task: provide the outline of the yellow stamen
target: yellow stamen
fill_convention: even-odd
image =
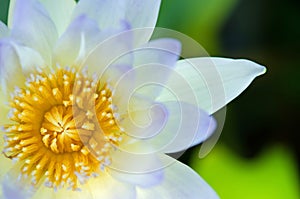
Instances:
[[[112,108],[112,94],[111,87],[105,83],[89,78],[87,74],[82,72],[68,69],[57,69],[57,71],[47,75],[43,73],[39,73],[35,75],[31,75],[24,88],[19,89],[14,95],[10,103],[11,109],[9,117],[14,123],[5,126],[5,145],[4,152],[5,156],[20,162],[23,164],[20,171],[23,176],[31,176],[31,185],[37,185],[41,182],[45,182],[46,186],[56,189],[66,184],[74,190],[78,189],[79,181],[85,180],[93,176],[110,163],[110,152],[114,145],[118,145],[122,139],[122,131],[117,125]]]

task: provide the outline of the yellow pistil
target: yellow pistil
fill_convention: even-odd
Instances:
[[[67,185],[73,189],[78,189],[78,183],[83,183],[90,177],[97,176],[100,171],[110,164],[110,151],[121,142],[122,134],[122,130],[117,126],[116,108],[112,103],[112,88],[105,82],[89,77],[86,72],[73,70],[66,68],[64,69],[58,69],[50,74],[40,73],[30,76],[26,83],[24,88],[17,89],[10,102],[11,110],[8,118],[14,122],[5,126],[5,145],[4,152],[5,156],[21,163],[21,177],[30,177],[32,185],[36,186],[43,181],[46,186],[56,189]]]

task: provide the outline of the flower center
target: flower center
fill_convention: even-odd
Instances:
[[[78,151],[82,149],[83,143],[82,143],[75,124],[73,117],[72,107],[68,106],[66,107],[62,105],[54,106],[50,110],[44,114],[44,120],[40,129],[40,132],[42,136],[42,140],[45,146],[53,152],[55,153],[59,153],[74,152]]]
[[[16,161],[21,163],[21,176],[26,177],[31,177],[31,185],[37,185],[41,182],[45,182],[45,185],[52,188],[58,188],[68,184],[70,188],[77,189],[79,183],[85,182],[88,178],[98,175],[106,166],[110,164],[110,150],[121,143],[123,131],[117,126],[116,108],[112,103],[112,88],[105,82],[89,77],[87,73],[83,71],[78,71],[66,68],[64,69],[58,69],[48,75],[43,73],[32,74],[23,88],[16,90],[10,103],[11,111],[8,118],[14,122],[5,126],[5,143],[4,152],[5,156]]]

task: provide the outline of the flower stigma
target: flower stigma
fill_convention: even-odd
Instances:
[[[13,123],[5,125],[5,146],[3,152],[6,157],[11,159],[15,162],[21,163],[20,172],[20,177],[30,180],[31,185],[36,186],[43,182],[48,187],[56,189],[64,187],[66,185],[73,190],[79,189],[79,183],[82,184],[91,177],[98,176],[101,171],[105,171],[107,166],[111,164],[111,159],[110,152],[119,145],[122,140],[123,131],[117,124],[118,118],[115,113],[117,107],[112,104],[113,88],[106,82],[89,76],[87,71],[68,68],[58,68],[49,74],[43,72],[39,72],[30,75],[26,82],[24,88],[17,88],[12,96],[10,103],[11,110],[8,117]]]

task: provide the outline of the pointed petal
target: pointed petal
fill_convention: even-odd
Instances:
[[[20,86],[24,85],[25,81],[25,77],[24,75],[29,73],[33,71],[37,67],[41,67],[45,66],[44,62],[40,55],[34,50],[25,46],[19,45],[10,40],[1,40],[0,45],[0,67],[1,65],[0,71],[2,91],[7,95],[7,92],[12,92],[16,86]],[[14,77],[14,81],[11,81],[11,77]]]
[[[140,199],[165,198],[163,199],[180,199],[184,198],[193,199],[217,199],[219,198],[216,194],[202,178],[195,172],[187,166],[175,160],[174,159],[174,163],[168,166],[164,170],[164,179],[161,184],[151,188],[142,189],[144,188],[137,187],[137,197]]]
[[[64,32],[67,27],[67,26],[71,20],[71,15],[76,5],[76,4],[75,0],[62,0],[64,1],[58,0],[40,0],[40,1],[44,6],[48,12],[52,20],[55,24],[57,29],[58,34],[60,35]]]
[[[164,105],[167,111],[169,116],[164,126],[158,134],[153,138],[149,141],[153,146],[155,148],[166,153],[173,153],[185,150],[206,140],[214,131],[216,127],[216,122],[214,118],[203,111],[192,105],[182,102],[165,102]]]
[[[139,43],[146,43],[149,39],[151,35],[152,31],[155,26],[157,20],[160,4],[160,0],[145,1],[133,0],[124,1],[122,0],[81,0],[78,4],[74,12],[73,17],[74,18],[82,14],[88,14],[92,18],[98,21],[99,26],[101,29],[110,28],[114,28],[119,27],[121,23],[125,21],[129,24],[131,28],[139,28],[152,27],[145,34],[141,35],[137,39]]]
[[[265,67],[248,60],[238,60],[222,58],[194,58],[179,61],[175,68],[175,72],[166,85],[172,92],[176,94],[180,101],[184,101],[195,105],[211,114],[220,109],[240,94],[244,90],[247,88],[254,78],[266,72]],[[165,89],[158,98],[158,101],[167,101],[174,100],[174,95]]]
[[[40,53],[49,66],[51,66],[51,55],[53,46],[56,41],[58,36],[55,25],[48,15],[47,11],[44,8],[40,3],[34,0],[22,1],[24,0],[16,0],[15,3],[10,3],[15,6],[10,6],[10,13],[13,18],[11,24],[11,33],[12,37],[21,42],[29,47],[34,49]]]

